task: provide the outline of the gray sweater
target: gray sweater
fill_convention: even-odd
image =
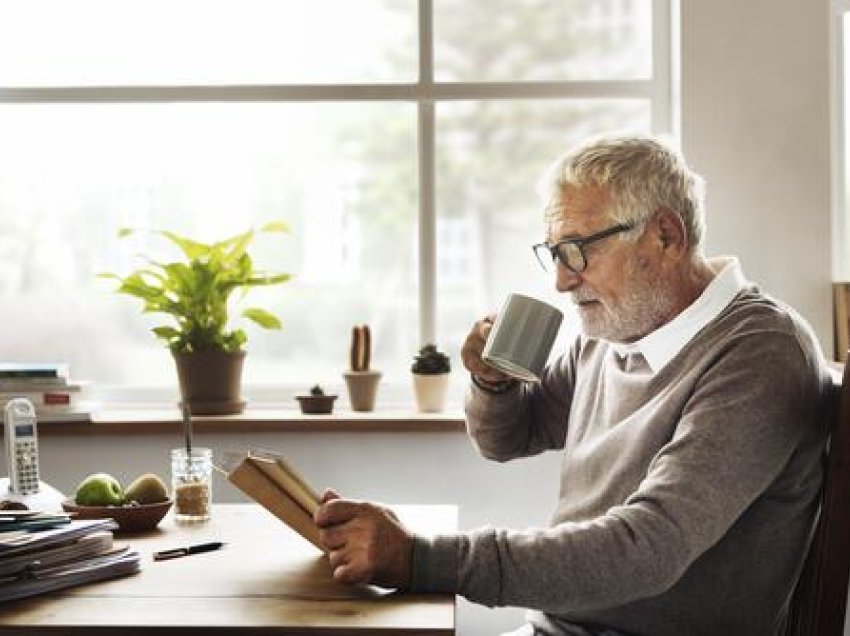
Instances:
[[[490,528],[415,540],[412,590],[455,592],[487,606],[519,606],[534,609],[528,616],[538,630],[547,634],[602,633],[606,628],[634,636],[769,635],[777,632],[803,559],[817,510],[826,432],[824,411],[833,388],[814,335],[799,315],[748,286],[655,375],[638,352],[623,357],[604,341],[578,338],[537,384],[519,384],[504,394],[489,394],[472,387],[466,405],[469,432],[482,455],[500,462],[557,448],[563,455],[560,495],[550,527],[519,531]]]

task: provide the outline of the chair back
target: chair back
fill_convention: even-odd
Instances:
[[[846,364],[840,384],[837,388],[830,413],[831,432],[826,459],[821,510],[806,561],[791,599],[784,636],[843,636],[850,567],[850,364]]]

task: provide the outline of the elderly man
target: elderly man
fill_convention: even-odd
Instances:
[[[565,156],[554,165],[545,189],[547,240],[534,248],[543,265],[554,273],[556,287],[576,305],[582,332],[535,384],[516,381],[485,365],[480,356],[491,325],[488,318],[475,323],[461,354],[474,382],[465,404],[470,435],[484,457],[504,461],[553,449],[563,453],[560,494],[550,527],[517,531],[490,528],[428,538],[414,536],[381,507],[342,499],[330,490],[316,516],[337,579],[347,582],[367,581],[419,591],[450,591],[490,606],[510,605],[531,608],[522,634],[695,636],[721,634],[754,636],[776,634],[804,557],[817,508],[826,433],[823,414],[832,387],[816,339],[801,316],[746,282],[737,259],[704,257],[702,183],[676,151],[650,136],[593,140]]]

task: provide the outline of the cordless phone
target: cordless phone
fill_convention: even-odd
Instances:
[[[6,404],[4,415],[5,444],[7,463],[7,468],[9,472],[9,492],[20,495],[35,494],[39,492],[40,476],[39,478],[36,417],[35,410],[31,402],[24,398],[14,398]]]

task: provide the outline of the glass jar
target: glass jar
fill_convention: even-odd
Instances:
[[[189,455],[186,448],[176,448],[171,450],[171,465],[172,487],[175,513],[177,521],[185,521],[192,522],[209,520],[210,515],[212,496],[212,451],[208,448],[192,448]]]

